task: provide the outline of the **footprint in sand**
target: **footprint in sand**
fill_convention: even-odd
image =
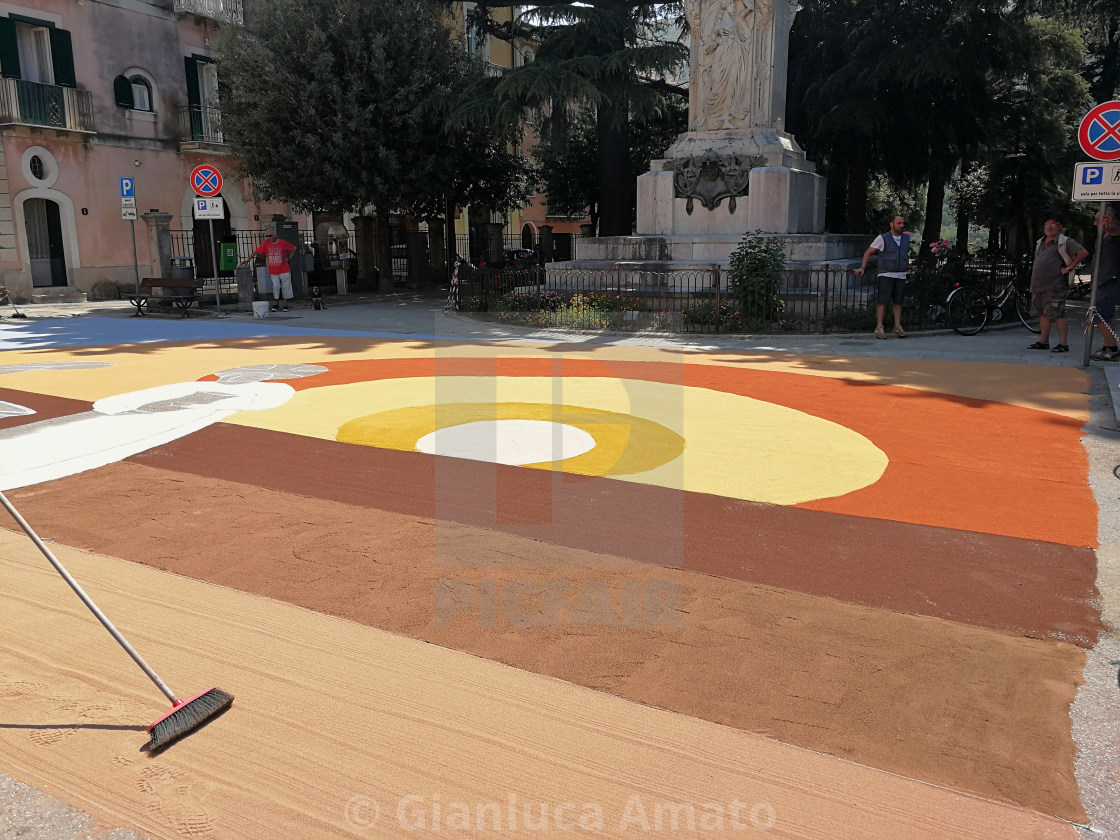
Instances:
[[[0,699],[12,698],[36,694],[43,688],[42,684],[31,681],[17,681],[0,685]]]
[[[191,798],[191,783],[184,773],[156,764],[143,768],[138,786],[141,793],[151,798],[146,807],[150,812],[170,826],[179,834],[186,837],[199,837],[212,833],[213,829],[211,818],[203,806]]]
[[[32,742],[39,746],[51,746],[74,734],[76,729],[70,728],[68,729],[56,729],[34,730],[29,735]]]

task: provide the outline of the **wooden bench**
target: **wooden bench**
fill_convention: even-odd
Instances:
[[[139,294],[130,296],[129,300],[138,310],[132,317],[147,315],[143,308],[151,301],[169,303],[181,311],[181,318],[187,318],[190,307],[198,300],[198,293],[203,286],[203,282],[189,279],[146,278],[141,281]]]

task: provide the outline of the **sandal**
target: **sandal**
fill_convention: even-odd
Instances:
[[[1065,344],[1058,344],[1050,351],[1053,353],[1062,353],[1069,352],[1070,350],[1069,346]]]
[[[1027,347],[1027,349],[1036,350],[1046,350],[1050,349],[1050,345],[1046,342],[1037,341]]]

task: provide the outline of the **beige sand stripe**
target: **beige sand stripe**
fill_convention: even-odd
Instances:
[[[0,532],[0,757],[14,776],[48,783],[74,804],[95,803],[156,837],[311,838],[415,836],[420,816],[452,836],[527,835],[523,805],[530,802],[535,822],[546,804],[546,828],[530,836],[572,835],[564,826],[585,818],[599,836],[644,835],[643,824],[668,826],[674,812],[683,830],[690,805],[697,821],[696,835],[856,838],[1076,838],[1067,824],[596,692],[287,605],[109,558],[57,547],[61,558],[173,686],[186,693],[215,683],[238,696],[231,713],[154,759],[137,750],[146,737],[136,729],[161,711],[156,694],[28,543],[16,534]],[[516,797],[517,832],[509,831],[509,797]],[[451,832],[466,810],[472,830]],[[732,804],[741,803],[735,814],[744,831],[730,825]],[[480,813],[488,831],[474,830]],[[381,814],[372,826],[376,800]]]

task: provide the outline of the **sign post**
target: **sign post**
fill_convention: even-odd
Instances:
[[[128,220],[130,225],[136,292],[137,300],[140,296],[140,279],[135,232],[135,222],[137,217],[135,191],[135,180],[131,178],[120,178],[120,187],[122,206],[122,220]]]
[[[1096,320],[1096,303],[1107,200],[1111,198],[1120,198],[1120,164],[1092,164],[1082,163],[1075,166],[1074,200],[1099,200],[1097,223],[1097,240],[1092,271],[1090,296],[1083,355],[1083,366],[1090,366],[1094,324]],[[1098,161],[1120,161],[1120,101],[1109,101],[1095,107],[1082,119],[1078,133],[1079,142],[1086,154]]]
[[[212,262],[214,273],[217,313],[221,318],[221,292],[217,251],[217,245],[214,238],[213,219],[216,212],[219,219],[224,217],[224,202],[219,196],[223,183],[222,175],[216,167],[204,164],[194,168],[190,177],[190,185],[199,197],[195,202],[195,219],[208,219]],[[206,215],[199,215],[200,211]]]

